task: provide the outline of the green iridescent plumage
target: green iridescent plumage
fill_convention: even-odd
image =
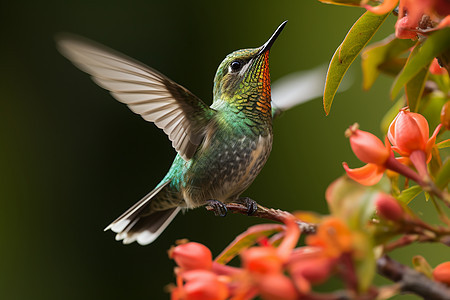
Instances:
[[[141,244],[151,243],[162,231],[182,208],[192,208],[204,205],[209,201],[226,202],[237,201],[242,193],[253,181],[264,165],[270,153],[272,145],[272,116],[269,66],[268,57],[270,48],[284,26],[285,21],[262,47],[235,51],[226,57],[219,66],[214,82],[213,104],[209,107],[186,89],[149,67],[119,53],[93,42],[77,37],[67,35],[58,38],[59,50],[78,67],[91,75],[96,83],[109,90],[116,99],[126,104],[132,111],[141,115],[144,119],[154,123],[166,133],[178,153],[168,173],[156,188],[106,228],[117,232],[116,239],[129,243],[137,241]]]

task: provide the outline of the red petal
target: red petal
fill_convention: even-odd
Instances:
[[[347,174],[350,178],[363,185],[369,186],[378,183],[383,175],[385,168],[374,164],[368,164],[360,168],[352,169],[351,170],[348,166],[344,161],[343,166]]]

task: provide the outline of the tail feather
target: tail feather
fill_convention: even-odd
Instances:
[[[170,181],[168,181],[161,184],[129,209],[104,229],[105,231],[111,229],[112,231],[117,233],[116,240],[123,240],[124,245],[137,241],[140,245],[145,245],[149,244],[155,240],[170,223],[179,211],[179,207],[172,208],[162,211],[158,211],[148,214],[148,207],[151,201]]]
[[[140,217],[137,221],[128,231],[124,231],[116,235],[116,239],[123,240],[123,244],[128,244],[136,241],[142,245],[146,245],[152,243],[164,230],[170,223],[181,209],[179,207],[175,207],[167,210],[161,211],[156,212],[150,215],[144,217]]]

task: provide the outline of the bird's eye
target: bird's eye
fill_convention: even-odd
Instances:
[[[240,60],[236,60],[231,62],[230,67],[233,72],[239,71],[242,67],[242,62]]]

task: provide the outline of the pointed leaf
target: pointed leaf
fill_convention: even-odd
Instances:
[[[325,113],[328,115],[336,92],[345,74],[350,66],[361,51],[367,44],[385,20],[389,14],[381,15],[377,15],[367,11],[356,21],[346,36],[341,44],[337,49],[333,56],[328,69],[323,100]]]
[[[380,64],[378,67],[381,72],[388,75],[395,77],[400,73],[406,63],[407,59],[402,57],[400,58],[395,58],[387,62]]]
[[[435,178],[441,169],[442,165],[442,162],[440,154],[438,148],[433,146],[431,150],[432,156],[430,161],[428,164],[429,171],[431,175]]]
[[[443,141],[437,144],[438,149],[442,149],[450,147],[450,139]]]
[[[260,224],[251,227],[241,234],[235,238],[233,242],[219,254],[215,260],[218,263],[222,264],[226,264],[241,252],[251,246],[258,242],[259,239],[263,237],[267,237],[275,233],[283,231],[286,228],[282,225],[278,224]]]
[[[446,50],[450,48],[450,28],[444,28],[434,33],[421,45],[415,46],[417,47],[421,46],[408,60],[408,61],[401,73],[397,77],[392,87],[391,92],[391,97],[394,98],[399,92],[404,85],[409,81],[423,68],[430,63],[434,58],[438,56]]]
[[[421,99],[421,104],[419,107],[419,112],[427,119],[429,126],[430,130],[434,131],[434,130],[441,122],[441,114],[444,104],[450,99],[448,95],[444,94],[440,91],[432,91],[434,92],[424,94]]]
[[[446,187],[448,184],[450,180],[450,158],[447,158],[443,164],[439,172],[436,177],[435,182],[438,188],[442,189]]]
[[[417,112],[420,106],[422,94],[424,90],[426,80],[427,80],[429,72],[428,73],[428,68],[430,64],[427,64],[406,84],[405,90],[407,102],[409,107],[412,112]]]
[[[438,89],[444,93],[446,96],[450,91],[450,76],[446,76],[445,74],[441,75],[430,74],[430,80],[434,81],[438,86]]]
[[[380,73],[380,67],[382,64],[384,68],[388,69],[391,63],[396,65],[396,61],[390,62],[396,57],[405,52],[416,43],[409,39],[397,39],[394,34],[381,41],[370,45],[361,53],[363,76],[363,87],[366,91],[371,87]]]
[[[408,204],[417,196],[422,192],[422,188],[418,185],[416,185],[404,190],[403,190],[399,196],[396,198],[403,203]]]
[[[328,4],[331,4],[345,6],[361,6],[361,0],[319,0],[320,2]],[[372,1],[368,1],[368,5],[369,3],[372,7],[380,3],[378,2]]]
[[[390,125],[396,116],[399,112],[401,108],[405,106],[405,100],[402,96],[386,113],[382,119],[380,124],[382,132],[386,135],[388,131]]]

